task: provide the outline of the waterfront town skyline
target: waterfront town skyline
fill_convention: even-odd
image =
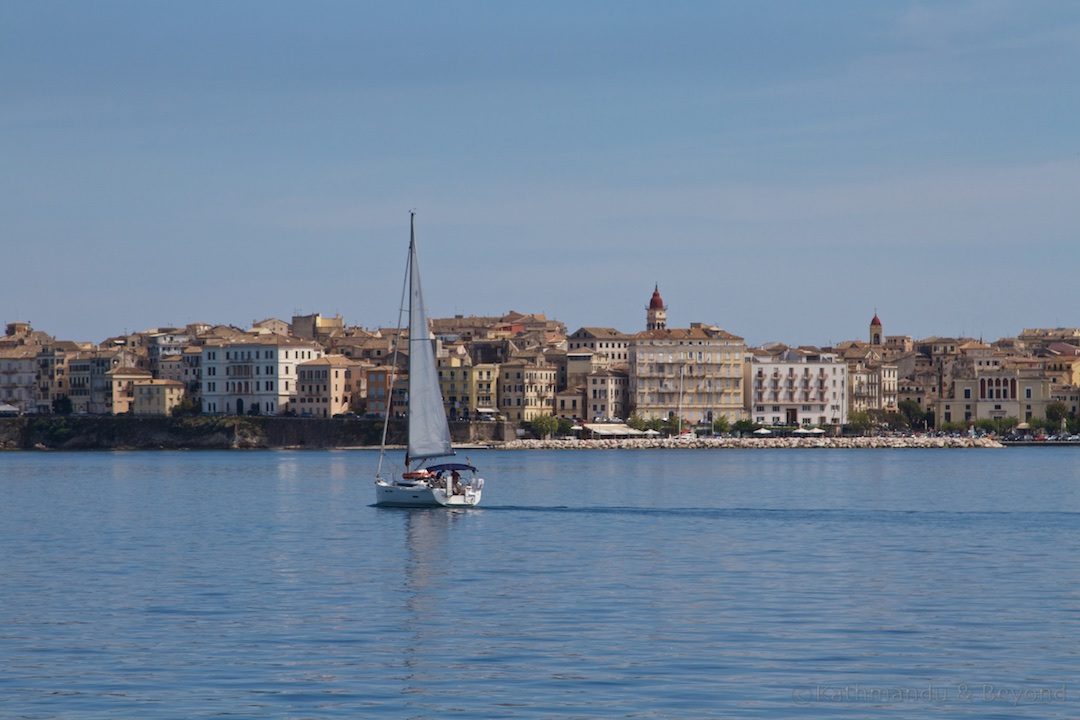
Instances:
[[[653,421],[676,415],[694,424],[748,420],[764,425],[843,426],[856,412],[896,412],[909,402],[941,423],[982,420],[1040,421],[1057,402],[1074,415],[1080,414],[1080,328],[1024,329],[1017,336],[993,339],[889,334],[876,311],[862,335],[831,344],[797,346],[774,342],[753,347],[739,333],[700,321],[679,322],[686,311],[676,311],[674,324],[656,284],[635,332],[590,325],[571,331],[560,320],[540,314],[436,317],[430,321],[446,410],[451,419],[496,415],[525,424],[544,414],[574,420],[620,421],[632,415]],[[212,414],[282,414],[323,417],[349,412],[403,412],[405,399],[400,370],[390,369],[402,330],[348,326],[341,316],[325,317],[318,313],[283,319],[267,318],[243,327],[197,323],[180,328],[163,327],[111,337],[95,345],[55,338],[25,322],[9,322],[0,344],[0,400],[21,412],[55,413],[67,401],[76,412],[94,414],[169,414],[182,402]]]
[[[159,332],[163,329],[181,329],[191,326],[227,326],[240,330],[253,328],[261,324],[277,322],[286,325],[290,323],[275,316],[269,315],[247,322],[218,318],[189,320],[183,324],[161,323],[140,329],[118,328],[96,338],[89,338],[86,333],[61,334],[39,325],[27,317],[14,317],[7,320],[8,325],[24,325],[46,334],[58,341],[65,341],[96,346],[102,345],[114,338],[140,334]],[[841,330],[828,338],[820,338],[806,342],[784,337],[771,337],[768,333],[734,324],[723,324],[705,317],[686,317],[686,309],[677,313],[684,318],[682,327],[689,327],[691,323],[706,324],[734,333],[745,340],[748,347],[759,347],[775,343],[797,347],[801,346],[823,348],[848,341],[865,339],[865,333],[852,333],[849,328]],[[458,312],[451,315],[431,313],[432,323],[451,320],[455,318],[497,318],[515,315],[543,317],[566,328],[604,327],[631,335],[647,329],[639,316],[637,326],[625,328],[598,322],[567,323],[540,310],[530,310],[524,313],[512,308],[507,310],[492,313]],[[1014,334],[1005,333],[993,337],[967,333],[913,332],[907,329],[889,334],[909,336],[915,340],[933,338],[973,339],[988,343],[1017,337],[1030,328],[1065,330],[1075,327],[1067,324],[1040,325],[1032,323],[1023,326]],[[333,318],[344,327],[367,331],[391,330],[396,328],[396,323],[353,323],[339,313],[325,314],[317,310],[310,312],[296,310],[290,317],[312,317]],[[876,317],[889,314],[872,305],[861,314]],[[647,310],[650,305],[632,302],[635,314],[641,315],[643,307]],[[660,292],[660,283],[654,283],[655,292]],[[754,342],[748,340],[753,337],[764,338]],[[664,291],[664,295],[671,296],[671,291]]]
[[[34,314],[10,313],[6,322],[25,324],[48,334],[55,339],[96,345],[115,337],[155,331],[160,328],[183,328],[190,325],[223,326],[250,328],[259,323],[287,317],[323,316],[337,318],[346,327],[377,330],[396,327],[396,312],[382,308],[366,313],[359,321],[340,312],[336,309],[295,307],[291,313],[263,315],[246,320],[219,311],[208,317],[195,317],[185,311],[169,313],[183,315],[186,319],[180,323],[160,321],[139,329],[109,322],[107,318],[96,317],[93,326],[103,328],[92,333],[65,321],[51,326],[33,321]],[[750,320],[756,313],[732,311],[722,320],[710,316],[708,307],[688,307],[683,303],[676,303],[686,327],[691,322],[710,324],[740,335],[750,347],[776,343],[798,346],[829,347],[837,343],[859,338],[849,327],[831,326],[823,336],[798,333],[793,337],[778,335],[769,330],[770,325]],[[581,309],[588,301],[575,305],[579,315],[587,316],[569,322],[540,308],[530,308],[521,313],[515,306],[488,312],[478,312],[457,302],[452,303],[453,313],[447,313],[445,278],[434,270],[433,280],[425,282],[435,289],[435,301],[429,303],[429,317],[443,319],[458,317],[499,317],[516,313],[548,317],[567,327],[607,327],[630,335],[645,329],[641,322],[642,303],[633,301],[643,293],[626,293],[626,304],[618,313],[619,317],[635,317],[625,325],[605,322]],[[1053,323],[1030,322],[1001,332],[989,334],[966,332],[967,324],[982,328],[984,323],[955,321],[959,328],[954,333],[940,327],[941,321],[932,322],[930,328],[900,327],[890,322],[896,333],[916,338],[940,337],[980,339],[988,342],[1017,336],[1028,328],[1068,328],[1068,314],[1055,312]],[[855,326],[865,319],[865,315],[905,316],[902,308],[882,310],[874,303],[865,304],[856,312],[848,302],[844,314],[856,316]],[[675,290],[665,290],[664,295],[686,300],[684,287],[675,283]],[[664,282],[648,283],[659,290]],[[388,299],[388,308],[400,298]],[[23,303],[15,303],[10,307],[19,307]]]

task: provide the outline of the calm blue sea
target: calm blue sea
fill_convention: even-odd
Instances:
[[[376,453],[370,451],[2,453],[0,461],[0,718],[716,718],[869,717],[1076,718],[1080,711],[1080,448],[961,450],[478,451],[467,453],[487,478],[483,508],[459,511],[371,508]]]

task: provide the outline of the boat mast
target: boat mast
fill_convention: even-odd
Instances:
[[[405,277],[402,287],[402,293],[399,305],[399,314],[397,324],[397,332],[394,343],[394,351],[392,355],[389,388],[387,403],[380,446],[380,451],[376,477],[382,477],[382,467],[385,454],[387,433],[393,407],[393,391],[396,380],[397,363],[401,337],[402,321],[406,311],[405,298],[411,283],[412,253],[414,238],[414,211],[410,211],[410,251],[406,264]]]
[[[685,370],[685,364],[680,365],[679,384],[679,391],[677,407],[677,416],[678,436],[681,436],[682,430],[682,414],[683,388],[683,381]]]

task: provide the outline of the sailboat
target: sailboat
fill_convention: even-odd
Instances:
[[[404,311],[404,294],[408,292],[408,386],[407,403],[408,437],[404,468],[398,476],[392,468],[384,475],[383,468],[386,451],[387,429],[391,418],[392,402],[387,409],[375,482],[376,490],[376,505],[404,507],[471,507],[480,502],[484,481],[470,463],[439,462],[433,465],[429,462],[454,456],[436,368],[435,352],[429,337],[429,328],[422,295],[414,228],[414,213],[410,213],[410,246],[401,307]],[[397,344],[391,367],[397,367]]]

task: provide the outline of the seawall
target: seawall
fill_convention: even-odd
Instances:
[[[382,435],[382,422],[378,420],[269,417],[201,416],[174,418],[153,418],[122,416],[51,416],[0,417],[0,450],[177,449],[338,448],[379,445]],[[453,422],[451,426],[451,437],[455,443],[485,443],[499,442],[514,435],[514,428],[505,423],[485,422]],[[389,443],[404,444],[406,428],[404,421],[392,421],[387,436]]]
[[[696,438],[692,439],[664,438],[591,439],[513,440],[500,446],[505,449],[770,449],[805,448],[1004,448],[1003,444],[990,438],[946,437],[859,437],[813,438],[786,437],[782,438]]]
[[[378,446],[382,435],[382,421],[359,419],[325,419],[270,417],[203,416],[176,418],[141,418],[126,416],[28,416],[0,419],[0,450],[177,449],[337,448]],[[799,448],[1003,448],[1004,444],[989,438],[892,437],[674,438],[515,440],[515,427],[509,423],[483,422],[451,422],[451,438],[457,444],[491,444],[503,449],[768,449]],[[392,421],[386,438],[390,444],[405,444],[405,421]]]

